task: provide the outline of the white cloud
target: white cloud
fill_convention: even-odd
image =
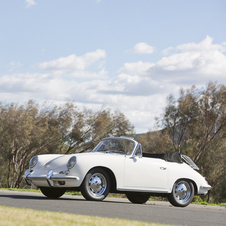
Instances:
[[[106,79],[107,77],[108,72],[103,68],[104,69],[102,69],[96,73],[95,72],[85,71],[76,71],[68,74],[67,76],[71,78],[78,78],[83,79],[81,78],[94,79]]]
[[[213,44],[213,39],[208,35],[204,40],[198,43],[190,43],[179,45],[176,48],[172,47],[166,49],[171,50],[175,50],[179,53],[175,53],[167,57],[164,57],[153,66],[147,73],[154,79],[182,85],[191,85],[196,84],[196,85],[205,83],[211,80],[215,81],[216,80],[220,82],[225,81],[226,67],[226,57],[224,53],[226,50],[224,43],[220,44]]]
[[[138,61],[140,62],[128,63],[124,63],[123,67],[119,69],[118,73],[126,73],[132,75],[147,75],[148,70],[155,65],[154,63],[146,62]]]
[[[126,74],[120,74],[116,79],[108,83],[104,86],[100,87],[98,93],[103,94],[123,95],[132,96],[149,96],[161,93],[161,94],[165,93],[171,90],[168,90],[167,86],[160,82],[154,80],[148,77],[134,76],[133,76]]]
[[[70,55],[66,57],[62,57],[52,61],[44,62],[39,64],[39,68],[46,70],[59,75],[64,74],[69,74],[69,77],[86,78],[98,78],[96,77],[104,78],[107,74],[107,73],[103,67],[104,63],[104,62],[99,60],[106,58],[106,53],[104,50],[98,49],[96,51],[87,53],[82,56],[77,56],[74,54]],[[84,71],[91,65],[95,63],[97,63],[97,64],[96,68],[101,71],[95,72]]]
[[[83,70],[96,61],[97,61],[102,58],[106,58],[106,54],[104,50],[99,49],[94,52],[90,52],[85,54],[85,55],[79,57],[74,54],[70,55],[67,57],[62,57],[56,60],[51,61],[42,63],[38,66],[42,69],[52,71],[58,70],[63,71]]]
[[[154,52],[154,47],[151,46],[143,42],[136,44],[133,48],[126,51],[127,52],[142,54],[150,54]]]
[[[177,93],[180,87],[187,88],[194,84],[203,86],[210,80],[214,81],[216,80],[220,83],[226,83],[226,68],[225,43],[221,44],[213,44],[213,39],[207,36],[204,40],[198,43],[187,43],[171,48],[178,52],[161,59],[157,62],[145,62],[141,61],[129,63],[124,63],[114,78],[107,77],[107,72],[103,66],[105,62],[106,54],[104,50],[97,50],[93,52],[87,53],[82,56],[76,56],[75,54],[39,64],[40,68],[49,72],[41,74],[33,73],[5,75],[0,78],[0,98],[3,100],[17,99],[24,100],[31,98],[38,100],[49,100],[62,101],[68,98],[77,102],[79,106],[84,106],[91,107],[96,110],[103,104],[114,109],[118,109],[124,113],[136,127],[138,131],[144,132],[153,126],[155,117],[160,115],[165,104],[165,99],[168,94],[173,93]],[[82,80],[79,78],[87,78],[87,80]]]
[[[9,70],[11,72],[17,68],[18,68],[22,65],[21,64],[20,62],[11,61],[9,65],[10,69],[9,67]]]
[[[199,43],[191,43],[179,45],[175,48],[182,51],[191,52],[214,51],[218,51],[218,50],[225,53],[226,49],[223,45],[216,44],[212,44],[213,40],[214,39],[207,35],[205,39]]]
[[[137,126],[138,131],[142,128],[148,130],[153,124],[154,116],[158,115],[159,107],[164,105],[165,98],[162,94],[162,92],[157,92],[156,87],[158,88],[162,85],[146,77],[132,76],[125,74],[120,74],[116,79],[100,80],[95,79],[87,81],[81,82],[76,81],[76,79],[65,79],[64,77],[56,76],[50,73],[42,74],[20,73],[22,74],[3,75],[5,76],[0,77],[0,98],[6,100],[11,100],[12,98],[17,101],[32,99],[39,100],[46,100],[63,101],[67,98],[76,102],[80,106],[91,107],[96,110],[99,109],[102,104],[121,111]]]
[[[162,51],[163,56],[164,55],[166,55],[170,54],[171,51],[176,50],[176,48],[170,47],[167,48]]]
[[[226,44],[224,41],[221,45],[219,44],[212,44],[213,40],[213,38],[207,35],[206,38],[199,43],[193,43],[195,42],[190,43],[182,44],[175,47],[169,47],[162,51],[163,54],[166,55],[171,53],[172,55],[174,50],[174,52],[201,52],[208,52],[213,51],[226,52]]]
[[[25,0],[26,4],[27,4],[26,7],[29,7],[36,4],[37,3],[33,0]]]

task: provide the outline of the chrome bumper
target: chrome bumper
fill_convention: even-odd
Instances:
[[[54,186],[54,181],[64,181],[79,180],[79,177],[73,176],[64,175],[60,174],[53,174],[53,171],[51,170],[48,171],[47,175],[32,175],[32,171],[28,170],[26,170],[24,175],[23,176],[23,177],[25,181],[28,185],[31,185],[32,181],[41,180],[46,180],[49,186],[52,187]]]
[[[209,190],[212,188],[210,185],[206,185],[204,186],[200,186],[200,188],[208,191]]]
[[[208,193],[208,189],[209,191],[212,187],[207,183],[208,184],[202,185],[199,187],[198,195],[199,193],[201,195],[202,194],[206,195]]]

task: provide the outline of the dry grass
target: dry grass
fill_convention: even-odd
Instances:
[[[69,226],[78,225],[85,226],[83,225],[90,226],[102,226],[100,225],[117,226],[163,226],[163,224],[159,224],[149,223],[134,221],[116,219],[108,218],[94,217],[81,215],[53,212],[44,211],[40,211],[29,209],[23,209],[11,207],[0,206],[0,225],[3,226],[31,226],[29,225],[36,226]]]

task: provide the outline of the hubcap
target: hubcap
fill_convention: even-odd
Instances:
[[[178,202],[183,203],[187,202],[189,199],[191,195],[191,189],[189,185],[186,181],[181,181],[183,182],[179,182],[176,186],[175,191],[175,196],[178,201]]]
[[[93,174],[89,180],[89,190],[92,195],[98,197],[96,196],[101,196],[106,190],[107,186],[107,182],[105,178],[102,174],[98,173],[94,173],[96,174]]]

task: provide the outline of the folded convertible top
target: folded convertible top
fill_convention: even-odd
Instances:
[[[155,154],[151,153],[143,153],[143,157],[155,158],[159,158],[169,162],[183,163],[182,162],[181,156],[179,152],[168,152],[166,153]]]
[[[169,162],[173,162],[182,163],[182,161],[181,156],[179,152],[168,152],[164,154],[164,160],[168,161]]]

